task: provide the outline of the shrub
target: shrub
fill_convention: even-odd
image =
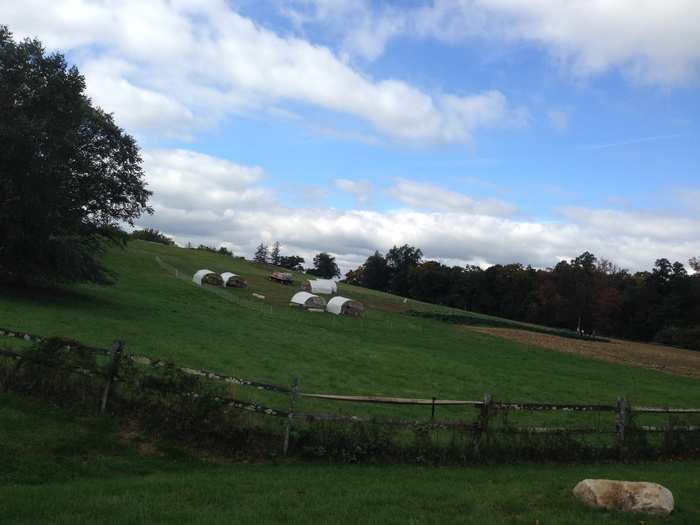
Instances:
[[[163,234],[156,229],[147,228],[143,230],[136,230],[130,234],[130,238],[136,240],[141,240],[158,243],[166,245],[174,245],[175,243],[173,239]]]
[[[662,329],[655,335],[654,340],[655,342],[672,346],[685,348],[693,350],[700,351],[700,327],[679,327],[673,326]]]

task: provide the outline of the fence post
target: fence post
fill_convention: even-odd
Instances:
[[[431,418],[431,422],[434,422],[435,416],[435,408],[436,408],[435,404],[436,398],[432,396]]]
[[[618,453],[620,457],[623,457],[625,453],[625,436],[627,421],[627,409],[625,397],[618,397],[616,405],[616,437]]]
[[[475,456],[480,454],[480,445],[483,434],[487,432],[489,419],[491,410],[492,399],[491,394],[487,393],[484,396],[483,401],[474,435],[473,443]]]
[[[283,455],[287,455],[288,451],[291,429],[293,423],[294,409],[297,397],[299,381],[298,377],[294,377],[292,383],[292,387],[290,393],[289,404],[289,408],[286,425],[284,438],[283,449]]]
[[[122,355],[123,343],[118,340],[113,342],[110,350],[112,359],[109,365],[107,373],[107,381],[102,396],[100,412],[104,413],[106,410],[112,386],[117,375],[120,362]]]

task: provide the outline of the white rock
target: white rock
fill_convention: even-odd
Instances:
[[[626,512],[641,512],[659,515],[669,515],[674,509],[674,497],[670,490],[656,483],[642,482],[619,481],[602,479],[585,479],[577,484],[573,491],[574,496],[580,501],[590,506]]]

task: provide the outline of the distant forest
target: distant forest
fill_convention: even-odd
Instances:
[[[494,265],[484,270],[477,266],[447,266],[435,261],[423,261],[421,249],[405,245],[392,248],[386,255],[376,252],[361,266],[347,273],[346,282],[419,300],[516,320],[575,330],[579,329],[587,333],[645,341],[651,341],[700,350],[700,260],[694,258],[687,262],[696,274],[688,274],[684,265],[664,258],[658,259],[652,270],[632,273],[588,252],[568,261],[561,261],[552,268],[538,269],[520,264]]]

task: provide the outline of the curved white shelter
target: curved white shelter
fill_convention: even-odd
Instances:
[[[330,299],[326,307],[327,312],[337,315],[341,315],[360,316],[364,309],[362,303],[342,296],[336,296]]]
[[[309,280],[305,282],[303,287],[305,291],[315,294],[319,294],[330,295],[337,293],[337,284],[335,281],[328,279],[318,279],[314,280]]]
[[[225,287],[245,288],[247,285],[246,281],[243,278],[236,274],[231,272],[225,272],[221,274],[221,276]]]
[[[302,291],[297,293],[290,299],[290,305],[295,306],[301,307],[307,309],[317,309],[324,310],[326,305],[325,301],[320,297],[316,295],[306,292]]]
[[[204,284],[219,286],[223,286],[223,282],[222,277],[218,274],[210,270],[206,269],[201,269],[196,272],[191,280],[197,285],[201,286]]]

